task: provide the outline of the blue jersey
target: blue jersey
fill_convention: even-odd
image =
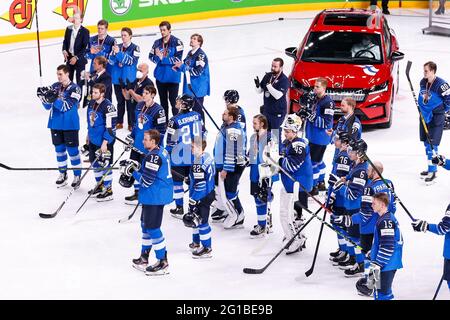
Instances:
[[[444,166],[443,166],[446,170],[450,170],[450,160],[446,159]]]
[[[199,47],[193,54],[192,51],[189,52],[180,68],[181,73],[189,72],[192,88],[197,97],[204,97],[210,95],[210,76],[208,59],[204,51]],[[192,95],[192,91],[188,88],[188,84],[186,79],[186,75],[184,73],[183,93]]]
[[[131,135],[134,140],[134,146],[143,152],[146,152],[143,143],[144,132],[153,129],[155,129],[159,131],[161,135],[161,144],[163,140],[166,129],[166,117],[164,109],[160,105],[155,102],[149,107],[146,106],[145,101],[142,101],[137,104],[135,112],[135,123],[132,130]]]
[[[202,119],[200,114],[194,111],[186,112],[182,111],[169,120],[167,128],[166,145],[166,149],[170,155],[172,166],[191,166],[192,160],[191,143],[197,139],[202,139],[204,130]]]
[[[245,145],[244,147],[245,135],[241,125],[237,122],[232,122],[230,125],[224,124],[221,128],[217,136],[214,148],[214,158],[218,172],[223,169],[228,172],[234,172],[237,165],[241,166],[245,165]]]
[[[259,137],[258,133],[253,134],[250,139],[250,143],[248,155],[250,164],[250,182],[259,182],[259,172],[258,168],[259,164],[264,163],[263,158],[264,147],[272,142],[272,136],[271,132],[266,131],[261,135]],[[274,175],[272,178],[272,181],[278,181],[278,175]]]
[[[436,77],[431,86],[428,89],[428,82],[425,78],[421,80],[420,85],[420,91],[418,96],[418,100],[419,106],[423,116],[426,123],[430,122],[433,116],[433,111],[439,110],[442,114],[446,111],[450,110],[450,88],[449,84],[442,79],[438,77]]]
[[[445,235],[444,250],[443,255],[445,259],[450,259],[450,204],[447,208],[445,215],[442,220],[439,224],[429,224],[428,226],[428,230],[433,233],[440,235]]]
[[[140,55],[140,48],[136,44],[132,43],[126,48],[124,48],[123,43],[118,45],[120,51],[116,54],[112,53],[109,57],[109,63],[112,67],[110,68],[111,72],[112,83],[116,85],[120,84],[119,78],[125,83],[128,81],[131,82],[135,81],[136,77],[137,70],[137,66]]]
[[[206,197],[209,193],[213,191],[215,187],[215,166],[213,158],[207,153],[203,153],[201,157],[194,158],[194,163],[192,164],[189,176],[190,180],[189,191],[189,197],[196,201],[200,200]]]
[[[381,272],[395,270],[402,268],[402,255],[403,239],[400,231],[398,222],[393,213],[388,212],[379,217],[376,223],[372,247],[370,252],[371,260],[381,266]]]
[[[313,121],[307,119],[306,124],[306,136],[311,143],[319,145],[328,145],[330,142],[330,137],[327,133],[327,129],[332,129],[333,125],[334,106],[335,106],[333,101],[327,94],[320,99],[313,105],[312,112],[316,115]]]
[[[362,131],[362,127],[361,123],[359,119],[355,114],[355,113],[350,114],[352,115],[344,116],[340,117],[336,125],[336,130],[335,128],[334,133],[342,132],[346,132],[350,134],[351,138],[356,141],[361,139]],[[337,136],[335,135],[332,137],[334,138]],[[332,139],[334,143],[334,141],[336,139]]]
[[[309,146],[307,140],[302,138],[297,137],[292,140],[293,141],[285,140],[281,147],[281,152],[284,156],[280,165],[287,172],[297,181],[304,187],[300,187],[300,191],[304,191],[305,188],[308,192],[312,190],[313,184],[313,174]],[[286,174],[281,171],[281,180],[285,189],[288,193],[292,193],[294,183]]]
[[[374,180],[368,180],[368,181],[364,189],[364,193],[361,199],[361,207],[360,211],[352,216],[352,222],[355,224],[359,224],[361,234],[373,234],[375,229],[375,225],[378,218],[378,214],[373,211],[372,206],[372,198],[374,194],[380,193],[384,193],[388,194],[389,198],[389,204],[388,208],[389,212],[395,214],[396,210],[396,206],[394,194],[390,191],[394,189],[392,182],[386,178],[386,182],[390,185],[388,188],[381,178]]]
[[[61,83],[57,82],[52,85],[52,88],[59,92],[59,97],[52,103],[43,103],[44,108],[51,111],[50,112],[48,123],[48,128],[56,130],[79,130],[80,128],[78,110],[79,103],[81,98],[81,89],[77,84],[70,82],[68,86],[64,88]]]
[[[351,166],[353,165],[353,161],[349,157],[347,150],[338,150],[338,152],[334,158],[333,165],[331,173],[335,175],[340,178],[345,177],[349,174]],[[344,196],[338,192],[335,199],[334,204],[335,207],[339,207],[341,208],[345,207]],[[330,186],[334,186],[333,182]]]
[[[105,99],[99,104],[92,99],[89,104],[87,110],[88,136],[90,142],[97,146],[101,146],[104,140],[108,141],[108,145],[109,144],[113,143],[116,129],[117,112],[115,107],[109,100]]]
[[[167,44],[164,44],[163,39],[161,38],[155,41],[149,54],[149,59],[156,64],[154,71],[154,76],[157,81],[164,83],[180,83],[181,79],[181,73],[172,69],[174,63],[178,61],[182,61],[182,57],[184,48],[182,41],[175,37],[171,35]],[[156,48],[163,54],[163,58],[161,59],[155,54]]]
[[[286,95],[290,85],[289,79],[287,77],[283,72],[278,77],[271,73],[266,73],[260,83],[261,88],[265,94],[263,99],[264,103],[264,114],[271,116],[285,115],[287,111],[287,104]],[[267,88],[267,84],[271,84],[274,89],[280,92],[283,95],[277,100],[270,92]]]
[[[91,75],[94,71],[93,64],[93,60],[98,56],[103,56],[108,60],[110,55],[112,51],[112,47],[116,44],[116,40],[112,37],[108,35],[103,40],[99,40],[98,35],[90,37],[85,57],[88,59],[92,60],[90,68]],[[95,54],[91,53],[91,48],[93,47],[101,50]],[[109,74],[111,70],[111,65],[107,64],[107,70]]]
[[[173,182],[171,174],[170,161],[166,150],[158,147],[156,148],[147,153],[141,165],[141,170],[133,172],[133,176],[140,184],[138,197],[139,203],[146,205],[165,205],[171,203],[173,200]]]
[[[361,203],[361,199],[364,192],[364,189],[367,182],[368,178],[367,172],[368,166],[367,162],[361,162],[353,165],[349,173],[346,178],[346,183],[339,191],[344,198],[345,204],[345,209],[350,210],[360,209]]]

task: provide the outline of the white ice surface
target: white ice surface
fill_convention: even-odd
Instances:
[[[171,275],[159,278],[149,278],[131,267],[131,259],[137,257],[140,251],[140,227],[137,214],[132,222],[120,225],[118,219],[127,216],[133,208],[123,203],[123,197],[132,193],[118,185],[118,172],[113,176],[114,201],[100,204],[91,199],[76,217],[75,212],[95,182],[91,173],[55,219],[45,220],[38,217],[38,212],[53,212],[69,193],[70,187],[55,189],[56,172],[14,172],[0,169],[0,299],[363,299],[355,293],[355,278],[348,279],[328,261],[328,252],[336,250],[336,235],[325,227],[314,274],[309,279],[303,275],[311,263],[320,223],[314,220],[306,230],[308,238],[306,250],[293,256],[282,255],[261,275],[247,275],[242,272],[242,267],[263,267],[280,248],[282,235],[278,215],[278,183],[275,188],[274,217],[274,232],[262,251],[256,255],[250,254],[263,240],[249,239],[249,233],[256,221],[254,200],[249,194],[249,170],[244,172],[240,187],[240,197],[246,213],[245,229],[226,231],[219,225],[212,225],[213,258],[206,261],[193,260],[186,246],[191,240],[191,231],[183,226],[182,222],[171,217],[166,206],[162,228],[167,244]],[[393,128],[364,131],[363,136],[369,144],[368,154],[372,160],[381,160],[385,167],[384,176],[394,181],[398,195],[414,217],[426,219],[430,222],[439,222],[449,201],[450,173],[439,169],[437,184],[426,187],[418,175],[426,166],[425,151],[418,139],[418,116],[404,72],[407,59],[413,61],[411,76],[416,90],[422,75],[422,64],[430,59],[438,64],[438,75],[450,81],[449,38],[421,34],[428,22],[424,10],[393,10],[389,20],[399,39],[400,49],[407,56],[401,63],[400,89],[395,104]],[[298,45],[306,32],[316,12],[301,12],[208,20],[173,25],[173,34],[182,39],[187,47],[191,33],[200,32],[205,40],[204,48],[211,62],[212,94],[204,102],[216,122],[220,121],[224,104],[221,96],[226,89],[236,88],[241,95],[240,104],[246,109],[247,123],[251,134],[251,120],[262,103],[262,96],[255,94],[253,78],[269,70],[272,58],[280,55],[286,62],[285,72],[289,73],[293,61],[284,54],[284,48]],[[56,161],[47,125],[48,114],[34,95],[39,82],[36,48],[3,52],[7,50],[32,46],[34,42],[0,46],[0,94],[2,98],[0,110],[1,163],[18,167],[56,167]],[[404,236],[404,268],[397,273],[393,288],[396,299],[431,299],[441,275],[443,262],[442,251],[444,238],[435,235],[414,233],[407,215],[398,204],[397,216]],[[62,60],[58,40],[43,41],[42,53],[44,85],[56,81],[55,68]],[[150,47],[158,35],[133,39],[141,47],[142,59],[146,61]],[[450,156],[449,131],[442,138],[440,153]],[[86,137],[85,110],[81,110],[82,126],[80,142]],[[208,119],[210,147],[217,132]],[[449,292],[445,283],[441,290],[440,299],[450,299]],[[157,32],[157,27],[135,30],[136,34]],[[328,148],[325,159],[329,170],[332,148]],[[122,147],[117,142],[115,156],[120,154]],[[317,205],[310,201],[310,209],[316,211]],[[118,134],[123,137],[128,133],[121,129]],[[291,18],[277,22],[278,17]]]

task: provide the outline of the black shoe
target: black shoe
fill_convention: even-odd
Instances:
[[[436,172],[430,172],[428,176],[425,178],[425,182],[428,186],[429,185],[433,183],[435,183],[436,177],[437,177]]]
[[[105,187],[101,190],[103,191],[96,196],[96,200],[99,202],[103,202],[113,200],[113,194],[112,189],[111,187],[105,188]]]
[[[316,186],[318,187],[318,191],[320,192],[323,191],[327,191],[327,189],[325,183],[326,182],[321,182]]]
[[[133,195],[125,197],[124,200],[125,198],[125,203],[128,204],[132,205],[136,205],[138,201],[138,190],[135,190]]]
[[[201,247],[196,250],[192,252],[192,258],[197,259],[211,258],[212,256],[212,249],[209,247]]]
[[[436,15],[440,15],[445,13],[445,8],[441,7],[439,7],[435,13]]]
[[[148,265],[149,250],[144,250],[146,251],[142,252],[140,257],[132,260],[133,264],[132,265],[134,268],[140,271],[145,271]]]
[[[193,242],[189,244],[189,247],[191,251],[192,252],[196,251],[199,247],[200,249],[200,243]]]
[[[253,230],[250,233],[251,238],[259,238],[264,237],[264,236],[267,231],[266,227],[263,227],[259,225],[255,225]]]
[[[340,263],[342,263],[346,262],[350,260],[350,256],[347,252],[343,252],[343,254],[335,258],[330,258],[330,259],[332,262],[333,266],[339,266]]]
[[[364,263],[357,263],[350,269],[348,269],[344,271],[345,276],[348,277],[355,277],[364,275]]]
[[[342,252],[340,248],[339,247],[336,251],[332,252],[329,253],[329,256],[333,258],[338,257],[343,251]]]
[[[170,212],[172,216],[178,219],[182,219],[182,218],[184,214],[184,210],[183,206],[178,206],[177,204],[176,208],[172,209],[170,209]]]
[[[95,195],[101,193],[103,188],[103,183],[101,183],[101,184],[95,187],[95,188],[88,191],[88,194],[93,195]]]
[[[168,274],[169,273],[168,269],[169,263],[168,265],[167,254],[166,252],[165,257],[166,258],[157,261],[154,265],[150,266],[148,266],[145,270],[145,274],[149,276],[160,275]]]
[[[356,260],[354,256],[350,256],[350,258],[346,261],[339,262],[338,265],[339,269],[344,270],[350,269],[356,264]]]
[[[390,10],[389,12],[388,8],[383,8],[382,10],[383,14],[388,15],[390,15]]]
[[[320,193],[317,192],[319,191],[317,186],[315,186],[310,193],[311,196],[316,196]]]
[[[60,188],[66,185],[67,185],[67,181],[68,177],[66,170],[65,172],[59,174],[58,178],[55,183],[56,183],[58,189],[59,188]]]
[[[367,286],[367,280],[366,278],[362,278],[358,280],[356,284],[356,288],[359,295],[363,296],[372,297],[373,295],[373,289],[369,289]]]
[[[219,209],[215,209],[217,210],[211,215],[212,222],[223,222],[228,215],[225,212],[225,211]]]
[[[423,179],[425,179],[428,175],[429,172],[427,171],[422,171],[420,174],[420,178]]]

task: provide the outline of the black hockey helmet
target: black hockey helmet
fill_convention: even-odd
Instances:
[[[224,99],[226,103],[230,104],[234,104],[238,102],[239,100],[239,94],[237,90],[226,90],[223,96]]]
[[[350,142],[350,146],[353,151],[357,152],[357,154],[361,156],[365,154],[367,151],[368,147],[366,143],[363,139],[359,139],[361,140],[351,140]]]
[[[198,227],[201,223],[201,220],[199,216],[195,214],[189,212],[185,214],[184,214],[182,218],[183,222],[185,226],[190,228],[194,228]]]
[[[346,131],[340,131],[337,133],[337,137],[342,143],[346,143],[349,144],[352,139],[351,135]]]
[[[124,174],[121,174],[119,180],[119,184],[124,187],[127,188],[129,188],[133,186],[135,180],[133,176],[128,176]]]
[[[184,94],[177,97],[177,100],[180,100],[182,104],[182,109],[185,110],[190,110],[193,108],[194,104],[194,99],[191,95],[185,94]]]

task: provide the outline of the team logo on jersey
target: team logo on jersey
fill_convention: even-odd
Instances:
[[[110,3],[110,7],[113,13],[117,15],[123,15],[127,13],[129,11],[132,6],[132,0],[110,0],[109,3]]]
[[[89,115],[90,125],[92,127],[94,126],[95,122],[98,117],[97,112],[93,111],[91,111]]]
[[[32,23],[36,9],[36,0],[14,0],[11,4],[8,12],[5,13],[0,16],[0,19],[10,22],[12,26],[18,29],[25,29],[23,28],[31,29]]]
[[[138,126],[140,130],[143,130],[144,126],[148,121],[148,118],[144,115],[140,114],[142,115],[139,115],[138,120]]]
[[[364,73],[370,76],[374,76],[378,73],[379,69],[378,69],[372,65],[360,65],[356,66],[362,68]]]
[[[428,90],[421,90],[420,92],[420,96],[422,96],[423,104],[427,105],[429,101],[432,97],[432,93]]]
[[[61,16],[66,20],[72,17],[76,12],[80,12],[81,18],[85,16],[86,9],[88,2],[88,0],[62,0],[61,2],[61,6],[60,6],[53,10],[53,14],[54,13]]]

